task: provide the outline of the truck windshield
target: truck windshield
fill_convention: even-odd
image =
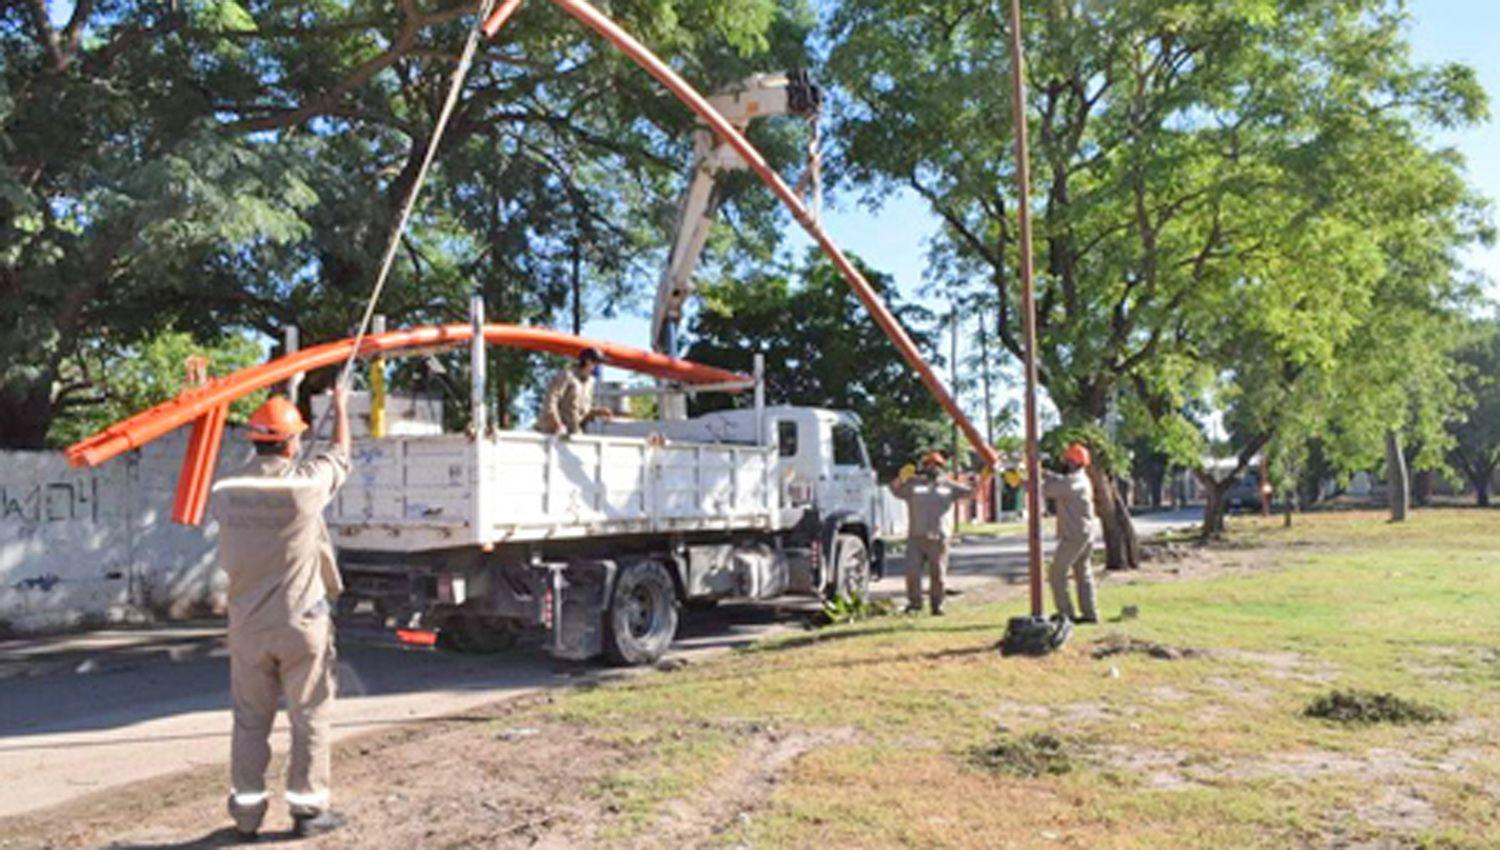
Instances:
[[[840,423],[834,425],[832,429],[833,455],[834,464],[840,466],[865,466],[865,457],[857,429],[847,424]]]

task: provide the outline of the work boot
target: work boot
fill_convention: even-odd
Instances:
[[[945,613],[941,607],[942,606],[933,606],[931,610],[931,616],[938,617],[945,616]]]
[[[293,813],[294,826],[293,831],[296,836],[302,838],[318,836],[331,832],[345,825],[345,818],[341,815],[330,810],[312,814],[303,814]]]
[[[234,831],[237,839],[243,842],[255,841],[258,837],[258,832],[268,808],[268,800],[263,797],[254,803],[236,803],[235,797],[232,793],[227,802],[228,812],[235,823]]]
[[[920,614],[923,609],[921,603],[909,603],[904,609],[904,614]]]

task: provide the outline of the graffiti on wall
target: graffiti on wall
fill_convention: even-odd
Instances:
[[[98,479],[91,477],[85,480],[48,482],[25,485],[0,485],[0,523],[8,524],[40,525],[84,520],[95,522],[99,521]]]

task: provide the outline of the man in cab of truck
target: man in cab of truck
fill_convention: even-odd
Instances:
[[[269,739],[280,701],[285,700],[291,729],[291,747],[285,793],[298,836],[321,834],[342,826],[344,818],[330,810],[330,714],[334,703],[336,666],[331,602],[344,588],[323,514],[350,472],[350,442],[346,385],[341,383],[333,390],[334,446],[299,461],[303,433],[308,427],[294,404],[282,396],[272,396],[249,418],[249,433],[256,456],[241,473],[218,482],[213,489],[213,511],[218,524],[218,565],[228,574],[228,642],[233,712],[229,811],[241,840],[254,840],[268,810],[266,775],[271,756]]]
[[[922,609],[922,571],[928,571],[931,614],[935,616],[942,616],[951,532],[951,510],[955,502],[971,494],[971,488],[945,476],[943,472],[946,461],[941,453],[931,451],[921,459],[921,472],[917,473],[911,465],[904,466],[891,491],[906,502],[908,511],[908,532],[906,564],[907,613],[919,613]]]
[[[607,419],[612,416],[608,409],[593,406],[594,380],[605,358],[597,348],[587,348],[580,352],[574,365],[559,371],[550,382],[544,397],[536,429],[542,433],[570,435],[580,433],[585,426],[597,419]]]

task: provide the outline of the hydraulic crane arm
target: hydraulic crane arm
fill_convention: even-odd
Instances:
[[[651,325],[652,350],[673,354],[676,347],[676,327],[682,316],[684,304],[694,291],[693,277],[720,201],[717,179],[722,172],[748,168],[739,154],[704,125],[694,131],[694,156],[687,188],[680,201],[672,248],[658,287]],[[780,115],[815,116],[821,105],[821,92],[804,70],[787,74],[757,74],[708,99],[715,109],[741,132],[755,119]]]

